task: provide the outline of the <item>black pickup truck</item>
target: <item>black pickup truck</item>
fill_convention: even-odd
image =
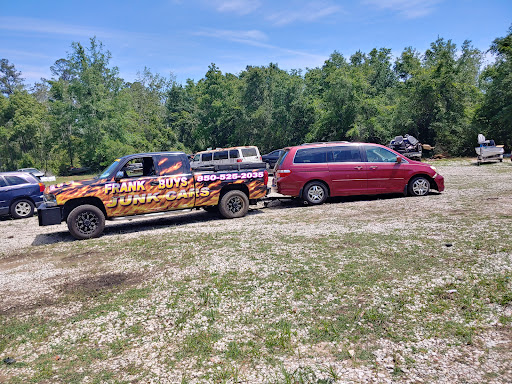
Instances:
[[[70,232],[76,239],[86,239],[100,236],[104,229],[106,219],[201,207],[207,210],[217,209],[224,218],[235,218],[244,216],[247,212],[250,204],[268,195],[268,174],[264,163],[240,163],[218,166],[192,172],[187,154],[179,152],[160,152],[128,155],[116,160],[99,175],[89,180],[73,181],[47,187],[44,196],[44,203],[38,208],[39,226],[59,224],[66,220]]]

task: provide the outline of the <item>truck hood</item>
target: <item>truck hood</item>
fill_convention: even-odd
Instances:
[[[78,189],[85,186],[89,186],[97,184],[101,184],[104,180],[98,179],[86,179],[84,180],[74,181],[70,181],[53,185],[51,185],[45,189],[45,194],[53,194],[55,195],[65,191],[68,191],[74,189]]]

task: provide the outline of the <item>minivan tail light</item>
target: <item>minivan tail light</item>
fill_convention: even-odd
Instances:
[[[239,158],[238,160],[237,158],[237,163],[239,163],[243,162],[243,159]]]
[[[45,185],[42,183],[37,183],[39,184],[40,192],[44,192],[45,188]]]
[[[283,178],[289,175],[290,173],[291,175],[291,170],[278,170],[277,169],[276,174],[278,178]]]
[[[268,171],[266,169],[264,172],[264,185],[267,186],[269,177],[268,175]]]

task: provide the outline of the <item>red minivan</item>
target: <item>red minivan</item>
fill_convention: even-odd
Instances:
[[[400,193],[416,196],[426,196],[432,188],[442,193],[444,189],[444,178],[436,172],[436,168],[425,163],[411,160],[384,146],[370,143],[329,142],[323,143],[308,144],[286,148],[276,164],[274,184],[280,194],[291,196],[300,197],[310,204],[322,204],[330,196],[367,195],[390,193]]]

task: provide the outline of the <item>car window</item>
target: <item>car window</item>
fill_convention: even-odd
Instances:
[[[327,149],[325,148],[308,148],[306,149],[301,149],[297,150],[294,160],[294,163],[325,163],[327,160],[327,155],[326,157]]]
[[[156,161],[158,165],[159,174],[163,176],[169,175],[173,175],[187,173],[187,169],[184,160],[181,156],[177,155],[170,155],[168,156],[157,156]]]
[[[25,184],[29,184],[29,181],[17,176],[5,176],[5,181],[6,179],[7,184],[12,185],[18,185]]]
[[[396,162],[397,155],[381,147],[367,146],[366,151],[367,161],[370,162],[392,162],[392,163]]]
[[[194,162],[199,161],[200,161],[201,156],[200,154],[196,154],[193,159]]]
[[[239,157],[239,152],[236,148],[235,150],[230,150],[229,153],[229,158],[234,159],[240,158]]]
[[[4,187],[7,186],[7,185],[3,177],[0,176],[0,187]]]
[[[251,157],[258,156],[258,154],[256,148],[242,148],[242,156],[245,157]]]
[[[124,172],[124,176],[129,178],[136,177],[150,176],[155,175],[155,169],[153,159],[152,157],[143,157],[139,158],[135,158],[130,160],[123,166],[122,171]]]
[[[218,151],[220,152],[215,152],[214,155],[213,159],[216,160],[221,160],[228,159],[228,151]]]
[[[212,153],[206,153],[202,154],[202,161],[211,161],[212,159]]]
[[[340,146],[338,147],[332,147],[331,151],[328,154],[328,162],[362,162],[359,147],[351,146]]]

